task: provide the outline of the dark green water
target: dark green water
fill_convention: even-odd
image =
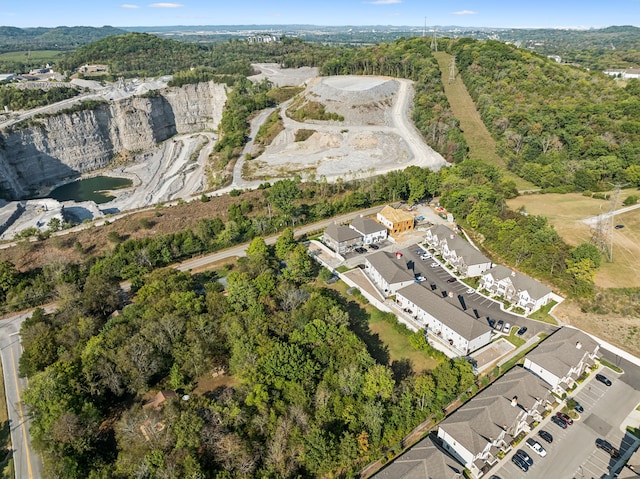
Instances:
[[[75,200],[76,201],[93,201],[98,204],[107,203],[115,198],[108,194],[105,190],[115,190],[132,186],[131,179],[102,176],[98,176],[72,182],[59,187],[53,190],[48,196],[59,201]]]

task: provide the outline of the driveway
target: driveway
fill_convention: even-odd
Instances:
[[[512,329],[524,326],[528,328],[522,339],[527,340],[536,335],[543,332],[548,334],[556,330],[557,326],[526,318],[506,312],[501,309],[501,304],[475,292],[469,292],[469,286],[457,279],[450,270],[440,264],[438,260],[431,258],[423,260],[421,256],[426,250],[416,244],[401,250],[403,254],[416,274],[422,275],[426,280],[422,284],[434,294],[468,314],[475,319],[488,323],[489,318],[497,322],[502,320],[504,324],[509,323]]]

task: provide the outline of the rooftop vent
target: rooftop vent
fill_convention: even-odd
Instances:
[[[395,253],[396,259],[398,259],[402,258],[403,254],[402,253],[398,251],[398,252]]]
[[[514,396],[511,401],[511,406],[513,407],[517,406],[518,402],[518,397],[516,396]]]
[[[582,343],[579,341],[577,341],[575,346],[577,350],[578,349],[581,349],[582,347]]]

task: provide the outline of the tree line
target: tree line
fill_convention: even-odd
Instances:
[[[449,51],[455,55],[460,73],[486,125],[496,140],[498,151],[514,173],[548,191],[601,191],[610,189],[612,183],[630,183],[640,187],[640,81],[632,80],[624,87],[620,87],[614,80],[599,72],[591,72],[565,66],[527,51],[495,41],[479,42],[461,38],[448,44]]]

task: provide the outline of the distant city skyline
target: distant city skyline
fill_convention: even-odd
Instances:
[[[611,0],[604,2],[589,0],[539,0],[535,2],[511,2],[492,0],[442,0],[438,2],[419,0],[324,0],[304,3],[298,0],[278,0],[272,1],[242,0],[227,2],[212,0],[181,0],[174,2],[152,3],[124,0],[128,3],[101,0],[95,3],[77,0],[65,0],[58,2],[39,0],[28,0],[17,2],[1,2],[0,7],[0,25],[20,27],[92,26],[110,25],[115,27],[201,25],[282,25],[303,24],[324,26],[357,25],[422,26],[426,21],[427,26],[441,25],[446,26],[510,28],[600,28],[615,25],[629,25],[640,26],[640,0]]]

